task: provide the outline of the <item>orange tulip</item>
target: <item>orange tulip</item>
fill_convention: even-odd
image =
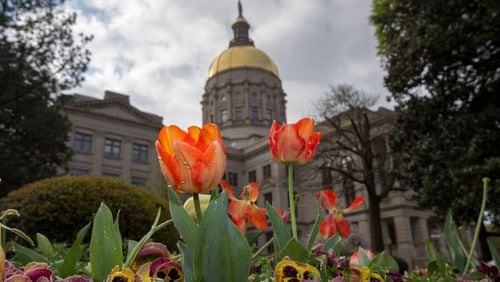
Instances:
[[[275,160],[281,163],[287,163],[306,164],[313,156],[321,138],[321,133],[314,130],[314,120],[310,118],[304,118],[293,124],[285,124],[281,126],[274,120],[270,131],[269,138],[271,153]]]
[[[171,186],[179,192],[201,193],[205,193],[210,191],[217,187],[223,176],[226,166],[226,160],[225,149],[219,129],[216,124],[206,124],[201,128],[194,126],[189,127],[187,132],[174,125],[163,127],[160,132],[156,144],[161,169],[164,176]]]

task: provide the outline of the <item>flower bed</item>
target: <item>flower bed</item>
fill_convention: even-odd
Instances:
[[[139,242],[128,241],[125,256],[118,221],[103,202],[99,208],[93,220],[90,243],[88,250],[88,267],[86,267],[84,238],[90,229],[89,224],[81,229],[71,247],[64,249],[61,256],[54,256],[55,250],[49,239],[41,234],[37,236],[37,252],[13,242],[14,260],[29,262],[23,267],[16,267],[5,259],[5,252],[0,248],[0,262],[5,264],[0,281],[99,281],[122,282],[145,281],[397,281],[409,280],[424,281],[468,279],[500,281],[499,269],[493,264],[479,263],[472,252],[464,250],[450,214],[445,225],[445,231],[452,256],[452,262],[447,262],[438,254],[430,243],[426,242],[430,263],[426,270],[400,274],[396,261],[385,252],[375,254],[361,248],[353,254],[340,255],[339,250],[342,241],[351,236],[350,224],[343,215],[359,206],[364,200],[362,196],[357,198],[346,208],[338,209],[335,192],[323,189],[317,196],[318,203],[327,211],[326,217],[319,211],[310,235],[306,243],[298,241],[293,192],[293,165],[302,165],[310,161],[321,138],[321,133],[314,131],[314,120],[305,118],[294,124],[278,125],[275,121],[270,129],[269,140],[271,154],[277,162],[289,167],[289,210],[282,212],[267,202],[265,208],[257,205],[259,190],[257,183],[250,183],[244,187],[240,196],[234,195],[232,186],[221,180],[226,168],[225,147],[217,125],[207,124],[201,128],[194,126],[185,131],[174,125],[162,128],[156,146],[163,174],[170,185],[168,196],[171,219],[160,223],[160,210],[149,232]],[[172,254],[163,244],[148,242],[153,234],[173,223],[181,236],[177,244],[180,254]],[[266,230],[270,225],[274,236],[258,250],[253,250],[248,242],[247,229],[250,224],[257,230]],[[1,224],[2,228],[13,232],[34,245],[30,238],[20,230]],[[189,193],[193,196],[183,203],[177,193]],[[275,252],[270,255],[260,255],[271,243]],[[6,210],[0,218],[18,214],[13,210]],[[485,180],[485,197],[488,185]],[[471,250],[475,244],[473,240]]]

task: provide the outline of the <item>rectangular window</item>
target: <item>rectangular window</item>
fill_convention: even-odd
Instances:
[[[75,176],[84,175],[89,175],[89,170],[85,169],[74,168],[70,168],[69,171],[69,175]]]
[[[235,110],[235,120],[243,120],[243,111],[242,107],[236,107]]]
[[[269,192],[264,194],[264,198],[266,203],[269,202],[267,203],[272,204],[272,192]]]
[[[104,151],[104,155],[107,156],[114,157],[118,157],[120,156],[121,148],[121,141],[116,139],[108,138],[105,139]]]
[[[263,179],[270,179],[271,177],[271,165],[269,164],[264,166],[263,167]]]
[[[271,121],[273,118],[272,113],[272,109],[266,109],[266,114],[265,118],[267,121]]]
[[[131,179],[131,184],[138,186],[144,186],[146,184],[146,180],[145,178],[132,176]]]
[[[249,183],[254,182],[256,182],[257,181],[256,172],[255,170],[251,170],[253,171],[249,171],[248,176],[248,181]]]
[[[119,178],[119,174],[114,173],[110,172],[103,172],[102,175],[106,177],[115,178]]]
[[[233,172],[228,172],[228,183],[234,187],[237,187],[238,183],[238,174]]]
[[[133,146],[132,158],[133,160],[146,162],[148,159],[148,145],[134,143]]]
[[[228,118],[228,114],[226,109],[224,109],[220,111],[220,119],[222,123],[227,122]]]
[[[259,120],[259,111],[258,107],[251,107],[251,120],[255,121]]]
[[[92,135],[79,132],[75,132],[74,142],[73,147],[74,151],[80,153],[91,153],[92,137]]]

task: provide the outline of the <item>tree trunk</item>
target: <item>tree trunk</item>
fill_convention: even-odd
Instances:
[[[380,208],[380,201],[379,197],[373,197],[369,196],[369,211],[370,225],[371,245],[372,251],[378,253],[384,251],[384,245],[382,231],[381,217]]]

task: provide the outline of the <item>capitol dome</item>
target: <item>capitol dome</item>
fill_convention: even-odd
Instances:
[[[213,60],[210,66],[207,79],[209,79],[221,72],[232,69],[243,68],[255,68],[267,71],[279,77],[279,73],[275,63],[268,55],[256,47],[247,45],[248,46],[237,46],[231,47],[225,50]]]

